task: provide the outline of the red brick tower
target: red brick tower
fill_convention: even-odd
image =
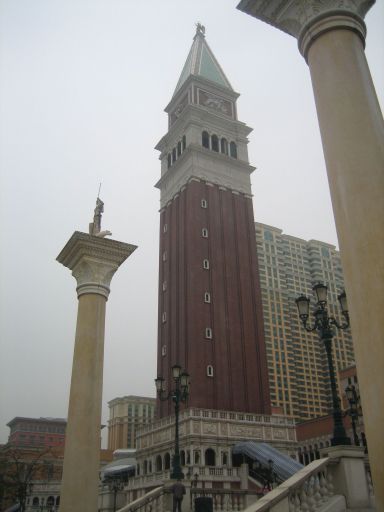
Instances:
[[[161,191],[159,280],[158,371],[165,379],[170,390],[172,365],[179,364],[189,372],[191,379],[189,407],[270,414],[269,386],[265,350],[250,177],[254,169],[248,162],[247,137],[251,129],[237,119],[236,100],[239,96],[233,89],[205,40],[204,29],[199,24],[191,49],[172,98],[165,110],[169,117],[169,130],[156,147],[161,153],[161,177],[156,185]],[[159,417],[172,414],[172,402],[158,402]]]

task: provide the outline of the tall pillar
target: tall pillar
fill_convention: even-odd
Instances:
[[[56,259],[70,270],[77,281],[78,310],[67,425],[60,507],[61,512],[97,512],[100,456],[100,439],[103,369],[105,318],[106,303],[110,291],[109,286],[112,278],[117,269],[136,248],[135,246],[79,232],[75,232]]]
[[[313,0],[301,2],[273,0],[266,2],[259,0],[242,0],[238,8],[298,38],[300,51],[309,64],[317,110],[346,285],[362,404],[378,510],[384,510],[384,444],[382,438],[382,426],[384,422],[384,355],[384,233],[383,229],[384,207],[384,124],[364,52],[366,30],[363,18],[375,0],[352,0],[320,2]]]

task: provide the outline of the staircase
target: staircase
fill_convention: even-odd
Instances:
[[[365,463],[363,450],[357,447],[347,446],[327,448],[324,452],[325,457],[314,461],[307,466],[303,467],[278,486],[247,507],[247,499],[249,492],[241,489],[237,491],[229,489],[187,488],[187,494],[183,502],[183,512],[196,512],[194,508],[194,498],[201,496],[212,498],[213,512],[364,512],[375,512],[373,489],[369,469]],[[172,496],[169,489],[172,482],[167,483],[157,487],[119,510],[119,512],[172,512]]]

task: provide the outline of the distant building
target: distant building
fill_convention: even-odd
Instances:
[[[116,398],[108,402],[110,413],[108,424],[108,450],[114,450],[128,448],[135,448],[135,440],[137,428],[152,422],[155,414],[155,408],[156,402],[155,398],[135,396],[125,396]]]
[[[36,447],[40,448],[61,447],[65,445],[65,434],[67,422],[65,419],[51,418],[40,418],[14,417],[7,425],[10,429],[8,444],[14,447]]]
[[[313,299],[312,288],[315,283],[320,281],[328,285],[328,309],[330,314],[340,318],[340,310],[337,297],[344,289],[344,284],[339,253],[333,245],[315,240],[308,241],[284,234],[281,229],[256,222],[256,236],[263,310],[265,336],[272,408],[279,408],[283,414],[291,415],[298,421],[329,415],[331,407],[331,397],[329,376],[325,350],[316,333],[307,333],[299,320],[295,300],[299,295],[304,294]],[[338,331],[334,337],[333,354],[337,373],[353,363],[354,355],[350,329]]]
[[[296,430],[298,445],[298,458],[301,463],[307,464],[316,459],[320,458],[320,449],[330,446],[333,435],[334,424],[332,415],[321,416],[301,423],[296,426]],[[354,438],[351,418],[348,412],[350,405],[347,399],[345,389],[349,386],[354,385],[359,396],[359,389],[355,363],[339,372],[340,394],[341,401],[344,414],[344,426],[352,444],[354,444]],[[356,422],[356,430],[360,445],[366,447],[364,423],[360,401],[357,405],[358,415]]]

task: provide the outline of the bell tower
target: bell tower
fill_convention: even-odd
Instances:
[[[156,185],[161,191],[160,228],[158,347],[158,375],[162,375],[171,389],[171,367],[177,363],[188,371],[191,381],[189,407],[263,414],[270,414],[269,386],[266,360],[250,176],[255,168],[248,163],[247,138],[252,129],[237,119],[236,101],[239,96],[232,87],[206,41],[204,27],[198,24],[193,43],[171,100],[165,110],[169,118],[168,132],[155,147],[160,151],[161,177]],[[172,414],[172,402],[157,402],[160,418]]]

